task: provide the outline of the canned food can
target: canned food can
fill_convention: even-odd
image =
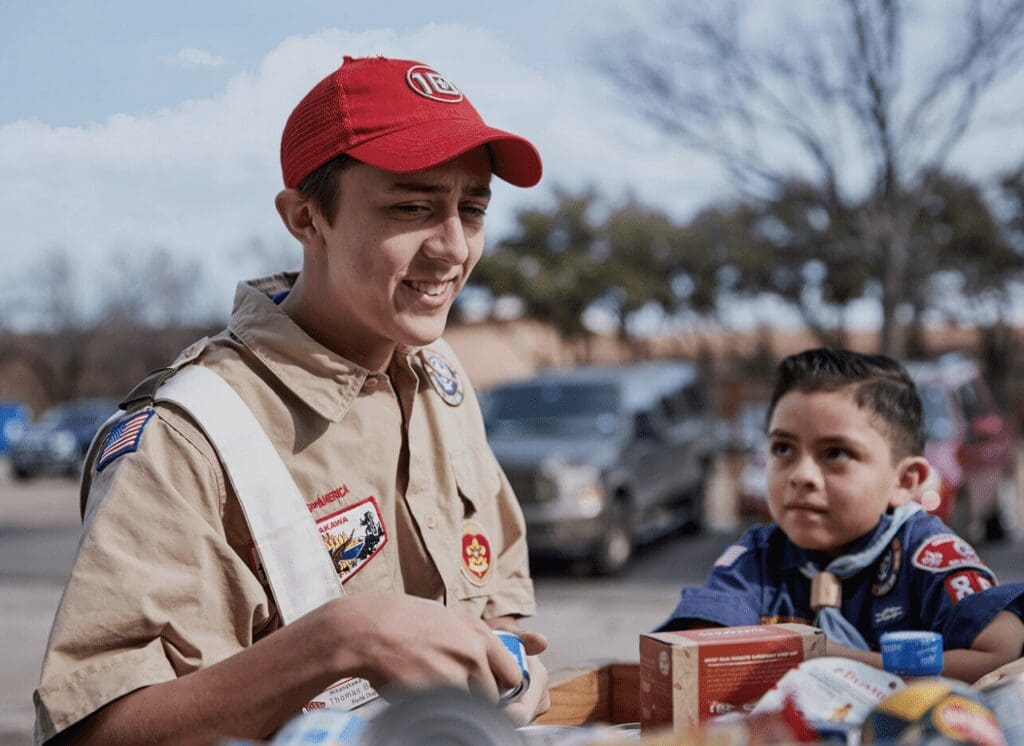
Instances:
[[[941,673],[943,666],[943,639],[940,633],[926,631],[898,631],[883,633],[879,640],[882,654],[883,668],[888,672],[903,676],[936,676]]]
[[[530,677],[524,644],[520,638],[514,633],[502,630],[494,630],[494,633],[519,664],[522,675],[520,683],[515,687],[501,694],[499,698],[499,705],[506,705],[518,699],[529,687]]]

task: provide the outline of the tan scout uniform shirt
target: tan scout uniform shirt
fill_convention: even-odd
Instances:
[[[477,400],[449,347],[441,341],[421,350],[399,349],[386,375],[368,372],[313,341],[274,304],[270,297],[291,287],[294,275],[279,275],[239,285],[228,330],[187,350],[176,363],[208,366],[231,384],[252,411],[281,456],[332,551],[347,594],[393,591],[434,599],[481,617],[535,613],[521,511],[487,443]],[[279,626],[274,603],[260,579],[247,525],[210,442],[179,409],[158,402],[134,452],[120,456],[96,472],[96,445],[82,485],[88,496],[82,545],[54,623],[36,696],[37,740],[45,740],[125,693],[211,665],[247,647]],[[456,407],[446,402],[431,379],[430,359],[435,355],[446,361],[460,381],[464,398]],[[374,530],[371,555],[354,561],[344,553]]]

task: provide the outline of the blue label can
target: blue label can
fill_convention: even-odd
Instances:
[[[926,631],[898,631],[883,633],[879,639],[883,660],[883,668],[891,673],[903,676],[936,676],[941,673],[943,666],[943,639],[940,633]]]
[[[517,686],[501,694],[498,705],[506,705],[516,700],[529,688],[530,678],[524,643],[516,634],[502,630],[493,630],[495,634],[518,663],[522,674],[522,679]]]

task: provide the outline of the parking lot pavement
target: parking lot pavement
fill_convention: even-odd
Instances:
[[[9,481],[5,465],[0,462],[0,594],[4,611],[0,618],[0,659],[4,666],[4,676],[0,677],[0,744],[30,743],[33,718],[31,693],[37,683],[41,659],[54,611],[77,549],[79,530],[77,487],[73,482],[54,479],[20,484]],[[673,608],[681,585],[701,583],[713,561],[740,530],[715,531],[696,536],[674,535],[640,551],[626,570],[612,579],[574,576],[566,566],[547,565],[534,568],[538,614],[525,625],[547,634],[551,648],[544,658],[549,671],[600,659],[636,660],[639,634],[658,625]],[[1003,582],[1024,581],[1024,566],[1020,561],[1023,542],[982,546],[979,551]]]
[[[0,618],[0,658],[3,662],[4,675],[0,677],[0,744],[30,743],[34,712],[31,695],[37,683],[40,666],[53,614],[61,594],[61,587],[50,584],[30,584],[1,581],[0,588],[4,611]]]

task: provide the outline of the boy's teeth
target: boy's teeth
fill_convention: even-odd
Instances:
[[[447,283],[434,283],[411,281],[410,280],[409,285],[419,292],[434,296],[439,295],[442,293]]]

